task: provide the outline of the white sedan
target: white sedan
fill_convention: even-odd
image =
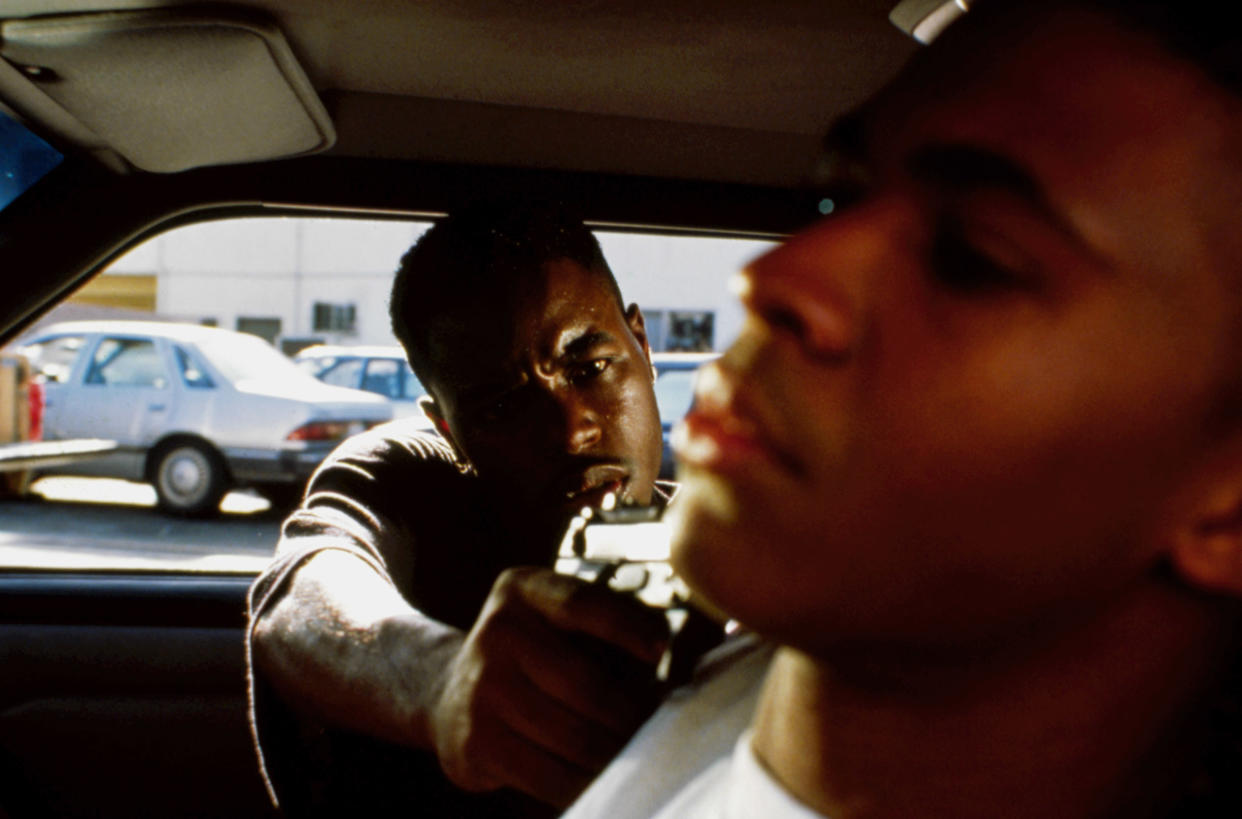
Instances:
[[[370,393],[327,385],[309,376],[258,336],[175,322],[66,322],[44,327],[20,346],[44,384],[44,439],[102,438],[117,441],[118,449],[109,456],[55,467],[55,473],[114,477],[153,483],[163,510],[195,516],[215,511],[223,494],[232,487],[251,486],[276,503],[287,503],[299,494],[306,478],[341,439],[392,418],[389,402]]]

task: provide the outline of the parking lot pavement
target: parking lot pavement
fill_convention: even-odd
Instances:
[[[148,485],[94,478],[42,478],[32,486],[30,499],[0,501],[0,568],[171,570],[253,572],[263,567],[273,552],[283,514],[254,494],[233,492],[224,499],[221,515],[203,520],[171,517],[156,510],[154,490]]]

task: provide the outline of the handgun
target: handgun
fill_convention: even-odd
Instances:
[[[556,570],[598,583],[605,583],[616,590],[632,592],[649,605],[664,608],[671,607],[682,585],[673,577],[669,561],[669,529],[661,519],[662,508],[653,506],[611,506],[606,502],[602,508],[586,508],[571,521],[560,548]]]
[[[670,563],[670,531],[662,519],[663,507],[618,505],[607,498],[601,508],[586,508],[572,520],[561,543],[556,569],[561,573],[573,575],[624,592],[633,593],[646,604],[666,610],[673,639],[657,670],[658,678],[671,686],[687,681],[698,657],[723,639],[724,624],[720,619],[710,616],[694,603],[689,589],[674,573]]]

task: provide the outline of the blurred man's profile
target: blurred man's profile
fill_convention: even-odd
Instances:
[[[750,726],[717,756],[651,769],[643,762],[673,756],[670,710],[694,704],[693,690],[664,708],[568,815],[622,817],[1102,817],[1242,815],[1238,725],[1220,718],[1232,691],[1242,588],[1242,267],[1242,55],[1236,7],[1199,2],[979,1],[890,86],[832,129],[828,141],[829,192],[839,209],[749,266],[739,287],[748,318],[738,341],[704,375],[676,446],[683,491],[672,508],[674,564],[696,593],[779,647]],[[643,789],[658,794],[633,813],[625,806]]]

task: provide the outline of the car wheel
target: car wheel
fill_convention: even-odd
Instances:
[[[170,446],[160,452],[155,463],[154,482],[160,507],[166,511],[181,515],[194,516],[215,512],[227,488],[224,467],[218,455],[203,444],[192,442],[182,442]]]

